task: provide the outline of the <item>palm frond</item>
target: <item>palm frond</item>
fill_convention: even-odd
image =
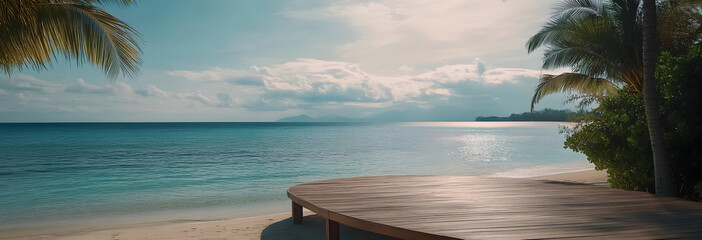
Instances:
[[[87,61],[94,65],[101,66],[110,79],[114,79],[121,74],[128,77],[135,77],[139,73],[141,61],[140,37],[137,31],[125,23],[90,3],[109,3],[128,4],[132,2],[128,0],[112,1],[82,0],[66,0],[60,1],[38,0],[7,0],[4,6],[13,8],[0,10],[0,69],[8,74],[14,69],[21,69],[25,67],[32,67],[36,69],[46,68],[58,55],[62,55],[66,58],[75,60],[79,65]]]
[[[559,75],[543,74],[535,90],[531,104],[531,109],[534,110],[534,105],[546,96],[553,93],[560,92],[575,92],[587,94],[607,95],[615,93],[619,88],[618,86],[606,79],[602,78],[592,77],[584,74],[574,73],[564,73]]]
[[[569,27],[571,24],[580,22],[584,19],[593,18],[599,16],[603,13],[603,9],[599,1],[593,0],[569,0],[563,2],[563,4],[557,8],[549,21],[543,26],[541,30],[527,41],[526,46],[529,54],[541,46],[548,45],[561,39],[565,36],[574,35],[578,35],[578,32]]]
[[[569,21],[565,22],[560,25],[563,30],[556,40],[550,42],[548,47],[544,53],[544,56],[542,68],[547,69],[569,67],[580,73],[587,74],[594,76],[605,76],[609,73],[617,73],[620,64],[616,60],[619,58],[611,53],[618,51],[617,47],[620,45],[609,23],[603,18],[598,17],[574,21]]]
[[[124,6],[127,6],[135,3],[135,1],[133,0],[83,0],[83,2],[85,2],[91,5],[95,3],[100,4],[112,4]]]
[[[575,73],[590,76],[583,87],[594,79],[606,79],[611,83],[630,85],[636,89],[641,86],[642,52],[642,28],[639,13],[640,0],[563,0],[549,20],[534,36],[527,41],[527,51],[531,53],[538,48],[545,47],[542,69],[569,68]],[[537,102],[545,94],[552,92],[540,85],[536,91],[542,95],[536,94],[533,103]],[[545,76],[544,80],[554,79],[558,80],[571,79],[573,75],[560,75],[558,76]],[[579,86],[570,89],[587,91],[587,89]],[[578,86],[573,84],[568,84],[564,86]]]
[[[566,0],[557,5],[554,15],[563,15],[560,17],[570,18],[574,16],[601,15],[599,14],[603,12],[604,6],[603,2],[600,0]]]

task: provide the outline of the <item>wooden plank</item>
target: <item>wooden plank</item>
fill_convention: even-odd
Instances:
[[[671,198],[657,198],[647,193],[626,191],[591,185],[565,184],[543,181],[462,176],[378,176],[328,180],[302,184],[291,187],[287,194],[293,202],[317,213],[331,221],[381,234],[405,239],[534,238],[698,238],[702,233],[702,204]]]

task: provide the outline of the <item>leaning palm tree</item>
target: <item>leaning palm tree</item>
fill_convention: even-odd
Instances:
[[[73,60],[80,64],[87,62],[101,67],[109,78],[114,79],[120,75],[134,77],[139,73],[141,61],[138,32],[128,25],[95,5],[96,4],[111,3],[121,5],[130,5],[132,0],[1,0],[0,5],[0,71],[8,75],[14,70],[21,70],[27,68],[44,69],[60,56]]]
[[[531,107],[544,97],[555,92],[574,92],[589,95],[602,95],[615,94],[619,88],[626,86],[638,93],[643,93],[643,25],[641,0],[564,0],[556,9],[550,20],[544,25],[540,31],[529,39],[526,45],[529,54],[544,46],[543,69],[571,68],[572,72],[557,75],[543,74],[532,98]],[[665,51],[684,46],[690,46],[692,42],[698,41],[702,35],[702,16],[700,12],[701,0],[670,0],[661,2],[663,28],[658,30]],[[684,49],[680,52],[688,52]]]
[[[641,23],[639,16],[639,0],[617,1],[605,2],[597,0],[566,0],[559,5],[549,22],[543,26],[540,31],[529,39],[527,43],[527,49],[530,53],[541,47],[546,45],[542,68],[547,69],[568,67],[573,71],[557,75],[543,74],[533,96],[531,107],[544,97],[552,93],[574,91],[578,93],[600,95],[613,94],[621,87],[626,85],[639,93],[643,88]]]

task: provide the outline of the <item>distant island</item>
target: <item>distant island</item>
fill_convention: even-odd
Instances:
[[[512,114],[507,117],[487,116],[489,117],[480,116],[475,118],[475,121],[568,121],[577,115],[578,113],[568,110],[559,110],[547,108],[539,111],[528,112],[524,112],[520,114]]]
[[[374,114],[365,117],[353,118],[334,114],[315,117],[304,114],[281,118],[276,122],[438,122],[445,122],[484,121],[568,121],[579,114],[570,110],[559,110],[546,108],[542,110],[517,114],[512,114],[508,117],[486,116],[488,117],[480,116],[476,117],[470,112],[464,112],[453,114],[446,114],[445,109],[432,109],[428,110],[424,109],[408,109],[400,111],[396,110]]]

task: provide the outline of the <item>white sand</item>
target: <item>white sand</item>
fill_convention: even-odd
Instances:
[[[311,212],[305,211],[305,219],[303,225],[293,225],[290,219],[290,213],[284,213],[272,215],[247,218],[207,221],[198,221],[162,222],[106,227],[108,228],[93,228],[63,232],[57,231],[49,234],[33,235],[17,232],[0,232],[0,239],[25,239],[29,240],[42,239],[79,240],[94,240],[143,239],[148,240],[165,239],[233,239],[237,240],[258,239],[280,240],[287,239],[325,239],[324,220]],[[588,170],[583,171],[540,176],[529,178],[537,180],[564,181],[585,183],[606,184],[607,174],[602,171]],[[342,230],[345,239],[391,239],[386,237],[348,228]]]
[[[33,239],[89,240],[108,239],[112,240],[121,239],[243,239],[260,239],[263,229],[276,222],[280,222],[290,217],[290,213],[279,214],[247,218],[207,221],[167,222],[162,222],[128,225],[99,228],[77,230],[38,235],[25,236],[16,238],[10,237],[6,239]]]
[[[165,223],[149,226],[130,226],[119,228],[84,232],[71,235],[59,237],[55,239],[67,240],[69,239],[76,240],[118,239],[145,239],[143,240],[169,239],[261,239],[261,234],[265,227],[290,217],[288,213],[257,217],[233,219],[213,221],[175,223]]]

